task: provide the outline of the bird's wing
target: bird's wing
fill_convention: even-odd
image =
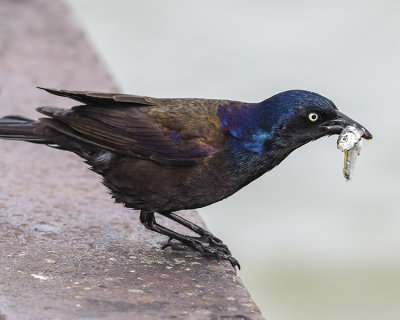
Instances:
[[[177,165],[194,165],[198,160],[211,156],[222,149],[225,144],[225,137],[220,128],[220,123],[217,113],[218,105],[225,103],[224,100],[190,99],[159,99],[130,95],[96,93],[92,92],[62,91],[47,89],[46,90],[55,94],[72,98],[85,104],[71,109],[64,109],[49,107],[42,107],[37,110],[51,118],[40,119],[56,130],[83,142],[105,148],[121,154],[125,154],[166,164]]]

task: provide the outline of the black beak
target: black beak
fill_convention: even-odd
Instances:
[[[363,133],[362,138],[367,139],[372,139],[373,137],[371,133],[363,126],[339,111],[337,111],[337,118],[326,123],[324,126],[328,131],[328,134],[340,134],[345,127],[349,126],[353,126],[363,131]]]

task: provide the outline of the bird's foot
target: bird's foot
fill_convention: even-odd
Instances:
[[[216,237],[211,233],[207,231],[205,231],[202,235],[201,237],[188,237],[190,238],[196,241],[196,240],[200,240],[201,242],[209,244],[209,246],[214,248],[228,255],[232,255],[229,249],[226,244],[223,243],[223,241]],[[178,242],[172,242],[173,238],[169,238],[169,239],[166,244],[163,245],[162,249],[163,249],[167,247],[171,247],[175,250],[183,250],[183,249],[188,246]]]
[[[188,247],[200,252],[201,254],[215,258],[218,260],[224,259],[229,261],[234,268],[237,267],[240,271],[240,265],[237,259],[231,256],[230,252],[226,245],[222,243],[222,241],[214,237],[213,238],[214,242],[214,238],[218,240],[217,245],[218,246],[212,247],[208,238],[204,241],[202,241],[206,239],[201,238],[187,237],[184,242],[186,243],[176,242],[171,238],[162,246],[162,250],[169,247],[174,250],[182,250]],[[205,245],[203,242],[209,243],[209,246]],[[223,244],[220,247],[219,244]],[[227,254],[226,249],[228,252]]]
[[[167,236],[169,237],[169,241],[161,248],[163,249],[170,247],[177,250],[182,250],[186,246],[198,251],[202,254],[215,258],[219,260],[224,259],[229,261],[234,268],[237,267],[240,269],[240,265],[236,259],[232,257],[230,252],[226,245],[219,239],[215,237],[209,232],[185,219],[175,214],[169,213],[164,213],[162,214],[188,228],[199,235],[200,237],[187,236],[173,231],[157,223],[154,216],[154,212],[144,211],[142,210],[140,214],[140,220],[146,228]],[[171,241],[176,239],[176,242]]]
[[[211,233],[203,228],[195,224],[188,220],[187,220],[176,214],[171,212],[161,212],[161,214],[170,219],[184,226],[199,235],[199,238],[191,237],[193,239],[198,239],[203,242],[208,244],[212,247],[217,248],[221,251],[230,256],[230,251],[227,246],[223,242],[223,241],[216,237]]]
[[[212,247],[214,248],[218,248],[218,250],[223,252],[228,255],[231,255],[231,253],[229,249],[226,244],[223,243],[223,241],[216,237],[211,233],[207,231],[204,230],[204,231],[200,238],[200,241],[207,243]]]

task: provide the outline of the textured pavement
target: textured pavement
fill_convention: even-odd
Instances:
[[[137,213],[113,202],[107,191],[101,184],[98,176],[86,169],[86,165],[74,155],[43,146],[20,142],[0,141],[0,320],[33,319],[263,319],[241,281],[228,262],[209,260],[192,251],[158,250],[167,238],[148,231],[139,223]],[[62,2],[57,0],[2,0],[0,6],[0,115],[15,114],[37,117],[34,107],[45,105],[71,106],[73,102],[41,92],[34,86],[43,86],[68,89],[116,91],[117,87],[105,67],[96,55],[75,20]],[[198,223],[203,223],[194,210],[183,214]],[[170,223],[159,218],[164,225]]]

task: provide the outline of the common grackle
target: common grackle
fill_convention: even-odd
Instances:
[[[140,210],[140,221],[147,228],[167,236],[169,240],[164,247],[188,246],[206,255],[229,260],[233,266],[240,266],[224,243],[209,232],[176,214],[176,211],[203,207],[226,198],[276,166],[294,150],[310,141],[329,135],[338,134],[349,124],[364,130],[363,138],[371,139],[372,135],[362,126],[339,111],[333,102],[322,96],[308,91],[294,90],[283,92],[259,103],[248,103],[226,100],[200,99],[163,99],[132,95],[60,90],[41,88],[55,95],[69,97],[82,104],[70,109],[51,107],[41,107],[36,110],[47,116],[36,121],[20,116],[8,116],[0,119],[0,138],[33,142],[73,152],[86,160],[93,170],[102,176],[104,185],[110,189],[116,202],[120,202],[129,208]],[[165,216],[193,231],[198,237],[179,234],[157,223],[155,219],[155,213]]]

